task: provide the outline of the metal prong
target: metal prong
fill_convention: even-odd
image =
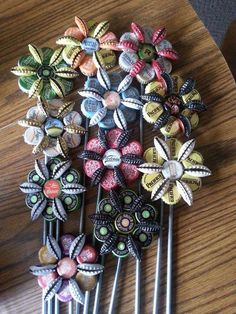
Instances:
[[[141,283],[141,261],[137,260],[136,261],[136,273],[135,290],[135,314],[139,314],[140,312],[140,299]]]
[[[102,284],[103,278],[103,273],[101,273],[100,275],[99,273],[99,278],[97,283],[94,302],[93,314],[98,314],[99,312],[99,303],[101,291]],[[104,265],[104,261],[105,259],[104,254],[101,259],[101,265]]]
[[[73,314],[73,300],[69,302],[69,314]]]
[[[117,263],[115,275],[114,279],[113,284],[112,292],[110,301],[108,314],[114,314],[114,309],[116,294],[117,293],[118,281],[121,268],[122,262],[122,258],[118,258]]]
[[[171,204],[169,207],[168,227],[168,239],[167,258],[167,274],[166,293],[166,314],[172,314],[172,265],[173,245],[173,207]]]
[[[164,204],[163,200],[162,202],[161,200],[160,219],[160,228],[159,235],[157,239],[157,251],[156,262],[155,281],[154,291],[153,310],[153,314],[157,314],[159,313],[160,295],[161,272],[162,256],[162,252],[163,232],[162,228],[163,224]]]
[[[89,303],[90,297],[90,293],[91,292],[87,291],[85,293],[85,301],[83,310],[83,314],[88,314],[89,310]]]

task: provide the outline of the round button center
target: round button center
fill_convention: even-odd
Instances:
[[[118,215],[115,221],[115,225],[116,229],[122,233],[129,233],[133,231],[135,224],[135,220],[133,216],[131,214],[127,213],[123,213]]]
[[[65,257],[59,261],[57,267],[57,271],[60,276],[66,279],[68,279],[72,277],[76,274],[77,270],[77,266],[76,262],[68,257]]]
[[[56,180],[50,179],[52,180],[49,180],[45,183],[43,188],[43,192],[47,198],[53,199],[59,196],[60,192],[61,192],[61,188],[60,183]]]
[[[45,130],[48,135],[52,137],[57,137],[61,135],[63,131],[63,127],[64,127],[62,122],[58,119],[54,118],[48,118],[46,121],[45,126]]]
[[[110,169],[114,169],[114,167],[119,166],[121,162],[121,154],[118,150],[114,149],[108,149],[103,156],[103,159],[102,159],[104,166]]]
[[[176,180],[182,177],[183,173],[183,167],[181,163],[177,161],[173,160],[169,161],[167,161],[163,164],[163,168],[162,173],[164,177],[169,179],[172,180]]]
[[[172,96],[169,96],[165,102],[165,103],[171,110],[171,114],[175,115],[179,113],[181,103],[182,103],[180,98],[175,95],[170,95]]]
[[[41,78],[46,80],[49,79],[49,78],[54,76],[54,70],[51,66],[45,65],[43,65],[39,67],[37,73],[40,79]]]
[[[145,44],[141,44],[139,50],[138,49],[138,54],[140,59],[145,61],[147,62],[151,62],[154,58],[155,60],[156,55],[156,51],[154,46],[150,44],[144,43]]]
[[[118,93],[114,91],[107,91],[104,95],[103,105],[106,107],[108,108],[106,109],[114,110],[119,107],[121,101],[120,97]]]
[[[88,37],[84,39],[81,44],[82,49],[86,51],[87,54],[91,54],[99,49],[99,43],[96,39],[91,37]]]

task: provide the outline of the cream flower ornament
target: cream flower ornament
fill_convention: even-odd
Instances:
[[[19,125],[27,128],[24,134],[24,141],[28,144],[34,146],[32,153],[36,154],[41,152],[50,157],[55,157],[59,155],[66,157],[68,156],[68,148],[73,148],[78,146],[81,141],[81,135],[85,134],[85,130],[81,125],[82,119],[79,113],[73,110],[74,102],[64,102],[60,99],[56,99],[49,102],[39,96],[36,106],[31,107],[24,118],[18,121]]]
[[[201,185],[201,177],[205,177],[211,175],[211,171],[207,167],[203,165],[203,159],[201,154],[194,150],[196,140],[192,139],[183,144],[178,140],[173,138],[166,142],[158,137],[154,137],[154,142],[155,148],[150,148],[143,154],[147,162],[138,166],[138,170],[144,174],[142,178],[142,184],[145,189],[152,192],[151,197],[154,201],[161,198],[166,204],[176,204],[182,197],[189,206],[192,205],[193,199],[192,191],[197,190]]]

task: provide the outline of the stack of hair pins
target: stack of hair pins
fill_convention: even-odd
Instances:
[[[168,212],[168,228],[166,306],[166,313],[172,313],[172,263],[173,207],[182,199],[191,207],[193,200],[193,192],[201,188],[201,178],[212,174],[203,163],[203,157],[195,148],[195,140],[190,136],[199,123],[199,112],[207,110],[192,78],[183,79],[177,75],[171,74],[173,61],[178,60],[178,55],[166,37],[166,30],[163,26],[153,30],[149,27],[143,27],[131,22],[130,29],[119,38],[111,31],[109,22],[85,21],[79,17],[75,17],[75,25],[65,30],[64,35],[56,40],[57,48],[39,48],[32,44],[28,45],[30,54],[21,57],[11,72],[19,77],[19,88],[29,96],[33,105],[18,123],[25,128],[24,141],[33,147],[32,154],[44,153],[44,159],[37,159],[25,182],[19,186],[25,196],[26,206],[30,208],[32,221],[43,217],[43,245],[38,252],[39,264],[30,268],[30,272],[37,277],[38,284],[43,290],[42,310],[44,314],[60,314],[60,302],[68,302],[68,313],[99,313],[103,274],[106,270],[105,254],[113,254],[117,261],[108,313],[116,313],[117,288],[124,258],[134,258],[136,262],[134,271],[135,281],[134,313],[141,313],[141,272],[143,253],[155,240],[157,253],[156,258],[155,287],[153,294],[153,314],[160,313],[160,280],[161,276],[163,219],[164,212]],[[91,244],[86,238],[83,228],[86,214],[85,193],[89,193],[90,185],[97,186],[97,200],[93,215],[89,216],[94,227]],[[61,234],[60,225],[73,217],[72,210],[81,210],[78,234]],[[144,123],[153,124],[153,146],[143,148]],[[79,146],[83,137],[84,146],[78,157],[78,169],[71,166],[70,151]],[[74,102],[67,99],[71,95],[84,97],[79,106],[81,114],[74,109]],[[86,78],[83,86],[78,86],[77,76]],[[89,136],[90,129],[96,130],[96,136]],[[120,69],[114,71],[117,59]]]

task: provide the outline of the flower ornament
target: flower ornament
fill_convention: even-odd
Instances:
[[[201,97],[199,93],[195,88],[195,81],[191,77],[184,82],[180,76],[171,76],[167,74],[163,74],[166,84],[166,88],[159,82],[155,81],[148,84],[145,89],[145,93],[141,98],[146,102],[143,108],[143,116],[146,121],[154,125],[154,129],[159,129],[165,136],[170,137],[174,136],[180,133],[184,133],[188,138],[191,133],[192,129],[196,128],[199,122],[198,112],[206,111],[206,105],[201,101]]]
[[[133,122],[136,118],[136,110],[140,110],[143,106],[142,102],[139,98],[139,93],[137,89],[133,87],[130,87],[130,83],[127,84],[126,79],[122,80],[121,76],[117,73],[113,73],[109,75],[101,68],[99,68],[97,74],[97,79],[93,78],[89,78],[85,84],[85,88],[78,91],[80,95],[87,98],[81,103],[81,111],[86,117],[90,119],[90,126],[98,125],[100,127],[108,129],[112,128],[116,126],[121,129],[127,129],[127,123]]]
[[[141,261],[142,254],[141,249],[147,247],[151,244],[153,235],[152,234],[157,232],[160,229],[156,220],[157,216],[157,210],[149,204],[145,203],[143,196],[137,196],[132,190],[124,190],[118,194],[112,189],[109,194],[109,198],[102,199],[99,205],[99,212],[90,216],[90,218],[94,225],[94,234],[97,239],[103,243],[100,252],[101,255],[110,253],[110,252],[119,257],[125,257],[129,254]]]
[[[28,111],[25,118],[18,121],[18,124],[27,128],[24,134],[24,139],[27,144],[34,145],[33,152],[36,154],[42,151],[46,155],[50,157],[54,157],[61,154],[64,158],[68,156],[68,148],[73,148],[78,146],[81,141],[81,135],[85,133],[85,129],[81,127],[82,119],[79,113],[73,110],[74,102],[64,102],[60,99],[52,100],[49,104],[46,100],[39,97],[37,104],[37,106],[31,107]]]
[[[135,140],[129,140],[129,132],[118,129],[114,129],[110,130],[106,133],[100,129],[97,138],[91,138],[88,142],[86,148],[78,157],[86,160],[84,164],[84,171],[87,176],[91,178],[91,184],[96,185],[100,183],[103,188],[108,191],[117,188],[118,186],[125,187],[127,182],[133,182],[139,178],[139,172],[136,166],[144,162],[141,157],[143,149],[140,143]]]
[[[196,140],[192,139],[183,144],[178,140],[174,138],[171,139],[166,142],[155,136],[154,141],[155,147],[150,148],[145,151],[144,156],[147,162],[138,166],[138,170],[144,174],[141,181],[144,188],[149,191],[152,192],[151,197],[154,201],[161,198],[166,204],[176,204],[182,197],[189,206],[192,205],[193,199],[192,191],[198,190],[201,186],[201,177],[205,177],[211,175],[211,171],[207,167],[203,165],[203,158],[201,154],[194,150]]]
[[[67,215],[66,211],[72,211],[80,207],[81,200],[78,196],[78,194],[85,192],[86,188],[79,184],[80,174],[75,169],[71,168],[71,161],[62,161],[58,158],[53,158],[45,165],[43,160],[35,160],[35,169],[28,174],[28,180],[20,185],[20,188],[22,192],[27,194],[26,199],[26,204],[31,210],[31,219],[34,221],[42,214],[46,220],[53,220],[57,218],[63,222],[67,220]]]
[[[85,245],[85,235],[81,234],[76,238],[70,234],[66,234],[60,238],[60,244],[51,236],[47,237],[46,245],[39,250],[39,259],[42,265],[32,266],[30,268],[30,272],[34,275],[38,277],[38,284],[44,291],[44,300],[47,301],[51,299],[56,295],[59,300],[63,302],[68,302],[73,299],[77,302],[84,304],[84,294],[81,290],[90,291],[96,286],[96,276],[102,272],[103,272],[104,266],[96,264],[97,254],[94,248],[89,245]]]
[[[171,43],[165,39],[166,35],[166,31],[165,27],[157,29],[154,31],[147,27],[142,27],[135,23],[131,23],[131,32],[127,32],[122,35],[119,42],[119,48],[123,51],[119,58],[119,64],[122,69],[130,74],[131,77],[136,77],[141,84],[146,84],[156,78],[161,81],[161,75],[163,72],[170,73],[172,69],[172,66],[169,60],[177,60],[178,58],[177,52],[173,49]]]
[[[18,83],[21,90],[29,95],[29,98],[41,96],[46,99],[53,99],[58,97],[62,98],[73,89],[73,83],[71,80],[77,77],[78,73],[72,68],[67,66],[67,64],[63,61],[62,54],[63,48],[60,48],[54,51],[52,48],[39,48],[31,44],[28,47],[31,55],[22,56],[18,62],[18,66],[13,67],[11,71],[14,74],[20,77]]]
[[[113,50],[118,50],[117,45],[118,41],[114,33],[108,32],[110,24],[109,21],[103,21],[99,23],[89,22],[88,24],[76,15],[75,20],[76,27],[71,27],[67,29],[62,37],[57,40],[57,44],[65,46],[63,53],[63,59],[75,69],[79,68],[82,73],[87,76],[92,76],[96,74],[97,68],[102,67],[106,69],[112,68],[116,62],[116,56]]]

